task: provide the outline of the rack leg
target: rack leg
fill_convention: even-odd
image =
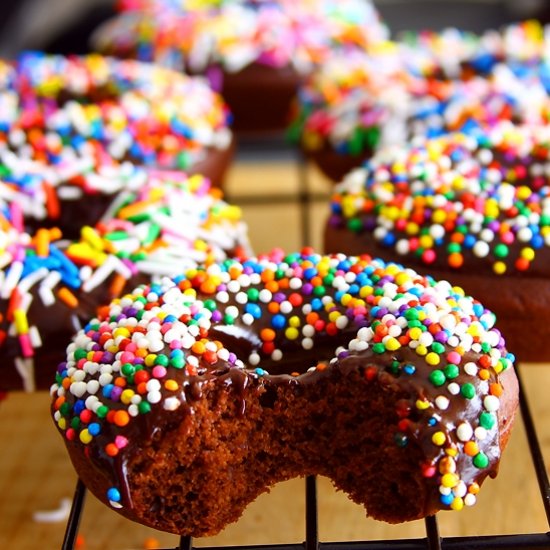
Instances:
[[[441,540],[438,527],[436,516],[428,516],[425,520],[426,531],[427,535],[428,547],[429,550],[441,550]]]
[[[75,545],[85,500],[86,488],[80,479],[78,479],[71,509],[63,542],[62,550],[74,550]]]
[[[311,246],[311,225],[310,221],[311,215],[311,199],[309,189],[308,163],[303,154],[299,152],[298,157],[299,196],[301,231],[301,242],[302,246]]]
[[[182,536],[180,539],[180,543],[178,547],[178,550],[191,550],[193,549],[192,538],[191,536]]]
[[[306,535],[305,550],[318,550],[319,546],[318,533],[318,522],[317,499],[316,476],[306,476]]]

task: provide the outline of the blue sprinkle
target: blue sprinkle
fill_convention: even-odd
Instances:
[[[109,501],[118,502],[120,502],[121,498],[121,497],[120,493],[118,489],[114,487],[111,487],[111,488],[107,490],[107,497]]]
[[[89,423],[88,429],[89,433],[93,436],[97,436],[101,431],[101,429],[100,424],[96,423],[91,423],[90,425]]]
[[[454,499],[454,497],[452,493],[451,493],[447,495],[442,495],[440,496],[440,500],[444,505],[449,506],[450,506]]]
[[[274,315],[271,321],[271,324],[273,328],[277,329],[281,329],[285,327],[286,325],[286,319],[284,315],[280,314],[275,314],[277,315]]]

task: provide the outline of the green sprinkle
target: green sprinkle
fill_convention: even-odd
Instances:
[[[75,359],[78,360],[83,359],[87,357],[87,352],[85,349],[79,348],[75,350],[74,355]]]
[[[438,342],[434,342],[431,346],[432,351],[440,355],[444,353],[445,349],[445,348],[442,344]]]
[[[483,452],[479,452],[473,459],[473,463],[477,468],[481,469],[486,468],[489,464],[489,458]]]
[[[494,251],[494,255],[499,258],[504,258],[508,256],[509,252],[508,246],[502,243],[500,243],[495,246]]]
[[[475,389],[474,385],[468,382],[461,386],[461,395],[467,399],[472,399],[475,395]]]
[[[169,358],[164,354],[158,354],[154,361],[155,365],[157,365],[164,366],[164,367],[168,366],[169,362]]]
[[[449,379],[453,379],[457,377],[459,374],[459,369],[457,365],[451,364],[447,364],[444,368],[444,372],[445,376]]]
[[[141,401],[138,405],[138,410],[140,414],[145,414],[150,412],[151,410],[151,404],[146,401]]]
[[[379,342],[380,343],[375,343],[372,348],[373,352],[379,354],[383,353],[387,350],[386,349],[384,344]]]
[[[247,294],[249,301],[253,301],[254,302],[258,301],[259,297],[259,290],[255,288],[252,288],[247,291]]]
[[[429,374],[429,379],[432,384],[437,387],[441,386],[446,383],[446,378],[444,372],[441,370],[437,369],[433,371]]]
[[[111,231],[113,232],[106,233],[104,236],[105,239],[112,241],[116,241],[128,239],[129,236],[127,232],[123,231]]]
[[[482,412],[479,418],[480,426],[488,430],[490,430],[495,424],[495,418],[494,414],[490,412],[486,411]]]

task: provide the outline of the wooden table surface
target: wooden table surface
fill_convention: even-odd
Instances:
[[[0,548],[14,550],[46,550],[60,548],[66,521],[47,523],[36,521],[35,513],[59,511],[62,500],[72,498],[76,479],[62,442],[49,416],[49,397],[45,391],[30,395],[15,393],[0,405]],[[486,482],[480,494],[478,504],[470,509],[438,514],[441,536],[480,535],[545,532],[549,530],[538,489],[522,423],[518,420],[497,478]],[[240,520],[215,537],[195,541],[196,546],[262,544],[304,541],[305,536],[304,513],[304,481],[299,479],[278,485],[251,505]],[[334,491],[327,479],[318,479],[320,537],[322,541],[391,539],[426,536],[423,521],[393,526],[366,519],[362,508],[350,502],[344,494]],[[81,528],[82,549],[138,549],[176,546],[177,538],[129,522],[100,503],[93,496],[88,496]],[[277,245],[291,249],[300,247],[300,211],[296,205],[274,204],[261,206],[243,206],[243,212],[250,225],[251,237],[256,250],[261,252]],[[296,167],[285,163],[269,164],[239,163],[232,172],[228,187],[235,203],[241,193],[263,192],[267,189],[295,190]],[[550,365],[526,365],[522,370],[525,385],[546,461],[550,455]],[[311,209],[312,243],[319,248],[322,223],[326,217],[327,206],[319,201]],[[311,179],[312,189],[328,194],[327,184],[315,174]]]

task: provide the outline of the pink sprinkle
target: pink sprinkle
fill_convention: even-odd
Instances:
[[[117,435],[114,442],[116,447],[119,449],[121,449],[125,447],[128,443],[128,439],[125,437],[121,435]]]
[[[167,373],[166,368],[160,365],[156,365],[158,366],[153,367],[152,372],[153,377],[159,379],[160,379],[165,377]]]
[[[34,350],[28,333],[20,334],[18,338],[21,350],[23,357],[28,358],[34,356]]]
[[[460,363],[461,357],[459,353],[455,351],[452,351],[447,354],[447,361],[452,364],[458,365]]]
[[[123,363],[131,363],[133,362],[135,357],[133,353],[129,350],[128,351],[129,344],[126,348],[126,350],[122,353],[120,357],[120,361]]]

